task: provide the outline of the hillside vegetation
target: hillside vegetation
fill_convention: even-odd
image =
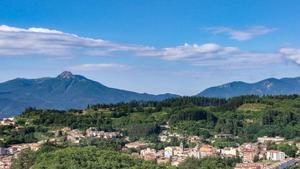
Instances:
[[[52,131],[63,127],[84,130],[90,127],[95,127],[99,130],[108,131],[121,131],[124,136],[128,136],[131,141],[140,140],[151,143],[152,147],[156,149],[160,149],[166,146],[177,145],[181,143],[173,139],[170,143],[163,143],[158,140],[158,136],[162,130],[167,130],[185,135],[185,136],[194,135],[199,136],[204,139],[212,139],[215,134],[231,134],[236,137],[233,139],[221,139],[214,142],[214,147],[221,147],[232,146],[243,143],[256,141],[256,138],[262,136],[280,136],[284,137],[288,140],[299,140],[300,136],[300,97],[296,95],[288,96],[266,96],[262,97],[254,96],[242,96],[229,99],[225,99],[198,97],[185,97],[169,99],[162,101],[120,103],[116,104],[106,104],[90,105],[86,109],[80,110],[59,111],[55,110],[43,110],[31,108],[27,110],[17,117],[17,124],[25,127],[18,129],[7,126],[0,126],[0,132],[2,139],[1,144],[5,146],[18,143],[29,143],[53,137]],[[141,161],[114,151],[119,150],[120,145],[125,145],[123,141],[118,139],[113,141],[90,141],[80,144],[85,149],[79,149],[66,146],[55,148],[55,151],[45,151],[40,153],[38,157],[33,159],[33,168],[42,168],[47,165],[52,166],[48,168],[66,168],[62,165],[75,166],[74,168],[92,168],[100,164],[104,166],[112,164],[113,168],[137,168],[133,166],[146,166],[143,168],[157,168],[159,165]],[[210,164],[223,165],[219,159],[206,159],[201,162],[191,160],[184,163],[182,167],[200,163],[210,165]],[[84,161],[77,164],[76,161],[77,156]],[[55,166],[62,162],[61,159],[65,162],[60,166]],[[98,149],[96,150],[88,146],[94,146]],[[235,163],[229,164],[228,169]],[[105,154],[110,154],[113,156],[105,156]]]

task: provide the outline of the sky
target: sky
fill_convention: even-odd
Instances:
[[[55,77],[63,71],[67,70],[97,81],[107,86],[126,90],[156,94],[165,93],[173,93],[183,95],[194,95],[209,87],[223,84],[232,81],[243,81],[251,83],[267,78],[295,77],[300,76],[300,12],[300,1],[296,0],[166,0],[63,0],[42,1],[38,0],[0,0],[0,83],[9,80],[19,77],[26,78]]]

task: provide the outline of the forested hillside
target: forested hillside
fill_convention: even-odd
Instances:
[[[300,137],[300,97],[296,95],[288,96],[267,96],[263,97],[253,96],[242,96],[229,99],[208,98],[200,97],[185,97],[169,99],[162,101],[120,103],[116,104],[106,104],[90,105],[86,109],[78,110],[61,111],[53,110],[41,110],[32,108],[28,109],[16,118],[16,123],[24,127],[16,129],[11,126],[1,126],[0,131],[2,138],[1,145],[6,146],[18,143],[26,143],[35,142],[53,137],[53,131],[65,127],[69,127],[73,129],[85,130],[91,127],[95,127],[99,130],[108,132],[119,131],[131,141],[141,141],[150,143],[151,147],[158,150],[167,146],[178,145],[182,142],[175,139],[170,142],[161,142],[158,138],[159,134],[164,130],[181,134],[186,137],[194,135],[202,138],[204,143],[208,142],[218,134],[229,134],[233,136],[232,138],[218,139],[213,142],[213,146],[222,148],[223,147],[235,146],[247,142],[255,142],[258,136],[281,136],[288,140],[299,141]],[[155,168],[156,164],[146,163],[128,157],[118,153],[112,153],[115,158],[103,156],[100,154],[111,153],[100,150],[118,151],[128,140],[117,139],[112,141],[97,140],[91,141],[86,140],[79,143],[82,147],[91,146],[98,147],[99,151],[90,151],[94,148],[88,148],[80,150],[75,148],[69,148],[68,143],[54,152],[44,152],[37,158],[32,159],[33,168],[41,168],[49,164],[55,168],[59,161],[59,156],[65,156],[64,163],[76,166],[69,157],[74,153],[78,153],[86,154],[86,160],[91,162],[78,164],[78,168],[90,168],[90,166],[96,165],[103,160],[107,162],[102,165],[121,165],[125,167],[139,165],[146,166]],[[291,156],[296,156],[294,150],[284,148]],[[191,160],[182,164],[187,166],[199,162]],[[220,165],[220,160],[212,158],[206,160],[213,160],[216,165]],[[183,143],[185,147],[193,146],[187,142]],[[116,164],[114,160],[120,158],[120,164]],[[203,164],[209,164],[212,162],[207,162],[203,161]],[[84,158],[80,154],[78,158]],[[229,167],[236,163],[230,163]]]

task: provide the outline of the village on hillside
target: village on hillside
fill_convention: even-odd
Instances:
[[[235,169],[284,169],[295,165],[299,162],[300,158],[296,158],[290,157],[282,151],[276,150],[267,150],[267,144],[277,144],[284,143],[298,146],[298,155],[300,150],[300,142],[289,141],[282,137],[268,137],[266,136],[257,138],[257,142],[246,143],[232,147],[225,147],[220,149],[212,146],[214,139],[223,138],[231,138],[236,137],[230,134],[216,134],[211,140],[205,140],[198,136],[184,136],[180,134],[170,132],[167,130],[162,131],[158,138],[162,142],[169,142],[174,138],[194,144],[194,147],[185,147],[182,142],[179,146],[169,146],[159,150],[151,148],[151,143],[147,142],[139,141],[130,142],[130,138],[123,136],[122,132],[112,132],[98,131],[96,128],[92,127],[84,131],[76,129],[72,129],[68,127],[66,127],[53,131],[54,137],[47,140],[42,140],[36,143],[14,144],[7,147],[0,147],[0,169],[10,169],[13,160],[16,159],[21,152],[27,149],[34,151],[37,151],[43,144],[48,143],[59,145],[66,141],[67,142],[74,145],[79,144],[82,139],[87,138],[97,138],[110,139],[112,140],[118,138],[124,139],[127,143],[120,149],[120,152],[126,153],[134,157],[143,159],[145,160],[154,161],[159,164],[177,166],[189,158],[194,158],[199,159],[209,157],[236,158],[241,158],[243,162],[236,164]],[[17,128],[23,127],[16,125],[15,118],[5,118],[0,123],[1,126],[11,125]]]

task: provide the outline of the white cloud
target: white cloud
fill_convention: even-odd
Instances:
[[[11,32],[29,32],[44,33],[51,33],[62,34],[62,32],[56,30],[52,30],[43,28],[37,28],[33,27],[28,29],[24,29],[20,28],[12,27],[5,25],[0,25],[0,31]]]
[[[142,51],[144,52],[139,54],[141,55],[148,56],[155,56],[160,57],[166,60],[188,60],[198,58],[198,59],[213,58],[214,56],[231,54],[235,53],[239,51],[239,49],[234,47],[223,47],[217,44],[212,43],[208,43],[200,45],[196,44],[190,44],[186,43],[183,45],[159,49],[155,49],[146,51]]]
[[[87,71],[104,70],[110,69],[113,70],[121,70],[128,69],[129,67],[129,66],[121,64],[109,63],[102,63],[98,64],[84,64],[76,65],[69,68],[72,70],[83,71]]]
[[[206,30],[210,31],[215,34],[224,33],[228,35],[229,35],[230,38],[235,40],[242,41],[249,40],[257,36],[266,34],[272,32],[276,30],[276,28],[271,28],[263,26],[252,26],[254,27],[250,27],[244,30],[239,30],[228,27],[220,27],[206,28]]]
[[[43,28],[30,28],[26,29],[13,27],[2,25],[0,28],[0,56],[7,56],[30,55],[37,55],[60,56],[82,54],[86,54],[86,52],[96,51],[100,51],[104,54],[107,55],[117,51],[119,52],[121,51],[125,52],[145,50],[151,49],[149,47],[134,45],[120,44],[100,39],[95,39],[83,37],[78,36],[74,34],[65,33],[60,31],[47,29]]]
[[[279,51],[284,57],[296,63],[296,64],[300,64],[300,49],[292,48],[281,48]]]
[[[227,46],[223,46],[214,43],[196,44],[190,44],[186,43],[178,46],[161,48],[157,48],[149,46],[129,44],[123,44],[101,39],[96,39],[84,37],[60,31],[43,28],[30,28],[26,29],[13,27],[2,25],[0,28],[0,56],[28,56],[35,55],[54,56],[66,58],[88,56],[109,56],[114,55],[131,56],[129,55],[140,56],[155,57],[166,60],[173,60],[189,62],[193,65],[202,66],[217,66],[229,65],[233,67],[242,67],[250,64],[255,66],[277,62],[278,60],[278,53],[265,53],[244,51],[235,47]],[[121,67],[117,65],[105,64],[85,64],[73,68],[85,70],[100,69],[111,67]],[[243,35],[244,38],[240,37],[238,38],[243,39],[248,36],[252,36],[269,32],[269,29],[265,28],[256,27],[245,32],[250,32],[251,35]],[[227,28],[223,28],[222,30],[218,30],[216,33],[224,32]]]

